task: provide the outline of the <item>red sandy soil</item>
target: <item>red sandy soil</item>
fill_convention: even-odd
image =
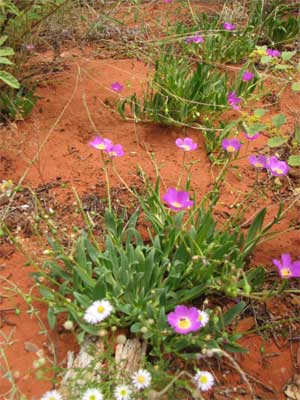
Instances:
[[[57,185],[48,191],[58,204],[72,205],[74,198],[69,188],[75,186],[80,195],[99,193],[99,184],[105,184],[99,153],[87,144],[97,134],[110,138],[115,143],[122,143],[126,155],[115,160],[116,167],[126,182],[136,181],[136,166],[140,165],[150,176],[155,176],[153,167],[144,145],[152,152],[161,168],[166,187],[176,185],[182,161],[182,153],[173,145],[177,137],[191,136],[198,144],[198,150],[188,155],[191,159],[200,161],[193,168],[192,187],[199,199],[210,188],[213,180],[211,165],[205,152],[204,143],[201,133],[189,129],[184,131],[177,128],[133,123],[121,120],[118,114],[104,104],[114,104],[119,95],[110,90],[111,82],[118,81],[126,86],[120,95],[125,96],[137,91],[141,94],[141,87],[147,76],[147,67],[141,63],[130,60],[96,60],[91,50],[82,54],[73,49],[63,52],[62,71],[48,77],[36,92],[40,98],[31,116],[26,120],[0,129],[0,179],[12,179],[16,184],[26,172],[23,186],[36,188],[40,185],[56,182],[66,182],[67,188]],[[2,333],[8,335],[12,332],[10,344],[3,347],[11,369],[15,374],[17,387],[31,399],[38,399],[43,392],[51,388],[51,382],[35,380],[32,362],[37,359],[36,348],[44,350],[46,355],[51,358],[48,339],[42,334],[38,321],[27,313],[27,306],[19,296],[1,297],[0,310],[9,307],[18,307],[22,314],[4,313],[2,320]],[[272,388],[272,392],[250,379],[259,399],[283,399],[283,387],[298,370],[295,355],[299,347],[297,340],[288,340],[295,336],[293,328],[283,340],[279,335],[276,341],[270,333],[264,337],[253,333],[240,341],[249,350],[249,354],[235,357],[245,372]],[[14,283],[27,293],[34,284],[28,273],[33,269],[25,266],[26,259],[18,250],[7,244],[2,244],[0,254],[1,276]],[[253,263],[267,265],[272,271],[272,258],[279,258],[282,252],[289,252],[295,257],[299,257],[300,231],[292,230],[258,246],[252,259]],[[220,215],[224,210],[230,213],[230,205],[238,200],[238,193],[246,193],[255,178],[245,159],[240,164],[240,169],[229,172],[221,200]],[[246,388],[232,368],[223,366],[220,383],[225,391],[237,387],[237,393],[209,395],[211,399],[235,398],[244,399],[251,398],[248,394],[239,394],[239,388]],[[59,361],[64,359],[68,350],[76,349],[75,340],[72,333],[68,333],[60,329],[60,333],[56,330],[51,334]],[[270,301],[267,305],[268,311],[283,318],[289,315],[290,298]],[[35,237],[25,237],[20,231],[19,236],[25,247],[39,255],[41,250]],[[287,219],[280,223],[280,230],[284,231],[291,223],[299,222],[299,209],[294,207],[289,213]],[[284,97],[283,112],[288,104],[294,110],[300,97],[292,97]],[[254,319],[250,317],[241,322],[239,329],[243,331],[255,327]],[[263,146],[266,138],[262,137],[249,145],[248,153]],[[43,322],[47,326],[46,308],[35,302]],[[3,378],[0,382],[0,398],[11,385]],[[252,216],[265,202],[261,201],[248,210],[246,218]],[[95,133],[89,120],[84,102],[84,97],[97,130]],[[285,183],[278,195],[287,197],[287,187]],[[112,186],[122,186],[112,174]],[[274,202],[269,215],[274,215],[278,202]],[[72,223],[70,216],[65,214],[61,221]],[[39,150],[39,155],[31,166],[30,162]],[[26,341],[35,344],[29,350]],[[265,204],[272,205],[271,196]],[[4,281],[0,287],[9,287]],[[47,53],[42,58],[47,60]]]

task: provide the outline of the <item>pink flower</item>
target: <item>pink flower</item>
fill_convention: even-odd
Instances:
[[[286,279],[296,277],[300,277],[300,262],[299,260],[292,262],[290,254],[286,253],[285,253],[281,255],[281,261],[277,260],[278,259],[273,259],[273,263],[278,269],[278,271],[281,277]]]
[[[96,136],[93,140],[89,142],[89,145],[99,150],[105,150],[105,151],[110,147],[112,146],[112,141],[108,139]]]
[[[36,47],[32,44],[29,44],[25,45],[25,48],[29,51],[33,51],[35,48]]]
[[[111,157],[119,157],[124,155],[124,152],[121,144],[115,144],[117,145],[112,145],[107,147],[105,150],[106,153]]]
[[[271,49],[267,49],[266,52],[267,55],[273,57],[279,57],[281,56],[281,52],[275,49],[276,50]]]
[[[254,133],[256,134],[250,135],[246,132],[244,133],[246,138],[251,141],[252,141],[258,138],[259,136],[259,132]]]
[[[235,91],[234,91],[230,93],[229,94],[227,98],[227,100],[229,104],[233,109],[238,110],[239,110],[239,106],[237,106],[241,101],[241,99],[237,97]]]
[[[194,141],[190,138],[187,137],[183,139],[180,138],[176,139],[175,144],[176,142],[176,146],[185,151],[191,151],[196,149],[197,147],[197,143],[193,142]]]
[[[245,82],[250,81],[254,76],[255,75],[251,72],[247,70],[243,73],[242,78],[242,80]]]
[[[234,30],[236,27],[236,25],[226,22],[223,24],[224,29],[227,30]]]
[[[241,144],[239,140],[235,138],[231,138],[233,139],[224,139],[222,142],[222,148],[228,152],[231,153],[237,152],[241,147]]]
[[[181,211],[187,208],[189,208],[193,206],[193,202],[189,198],[189,193],[184,191],[178,191],[174,188],[169,188],[167,192],[162,198],[172,210],[177,211]]]
[[[111,88],[112,90],[117,92],[121,92],[123,88],[123,85],[118,82],[115,82],[111,84]]]
[[[180,304],[179,306],[176,306],[175,311],[168,314],[167,318],[169,325],[173,327],[176,332],[182,334],[187,334],[199,330],[201,327],[201,323],[199,319],[199,311],[194,307],[189,308]]]
[[[204,42],[204,40],[202,36],[197,35],[195,36],[189,37],[185,39],[185,42],[188,43],[198,43],[196,44]]]
[[[271,175],[276,176],[283,176],[287,175],[289,171],[289,167],[287,163],[284,161],[279,160],[276,156],[271,156],[273,157],[269,158],[267,167],[271,174]]]
[[[250,155],[248,159],[251,164],[252,165],[256,168],[260,168],[262,169],[267,168],[268,162],[267,158],[265,156],[261,155]]]

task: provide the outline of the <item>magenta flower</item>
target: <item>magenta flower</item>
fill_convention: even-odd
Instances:
[[[271,49],[267,49],[266,52],[267,55],[273,57],[279,57],[281,56],[281,52],[275,49],[276,50]]]
[[[199,319],[199,311],[194,307],[189,308],[182,305],[180,305],[175,307],[175,312],[172,312],[167,315],[168,324],[173,327],[176,332],[181,334],[185,334],[199,330],[202,327],[201,322]]]
[[[260,168],[262,169],[267,168],[268,164],[268,161],[266,157],[262,155],[250,155],[248,159],[251,165],[252,165],[256,168]]]
[[[246,131],[245,134],[244,132],[245,136],[248,140],[252,141],[258,138],[259,136],[259,132],[257,132],[253,135],[249,135]]]
[[[176,146],[185,151],[191,151],[196,149],[197,147],[197,143],[193,142],[194,141],[190,138],[187,137],[183,139],[180,138],[176,139],[175,144],[176,142]]]
[[[93,140],[89,142],[89,145],[99,150],[105,150],[105,151],[110,147],[112,146],[112,141],[108,139],[99,137],[98,136],[93,139]]]
[[[165,3],[171,3],[173,1],[171,0],[164,0]]]
[[[176,211],[180,211],[193,206],[193,202],[189,198],[189,193],[187,192],[182,191],[178,191],[174,188],[169,188],[167,192],[162,198],[172,210]]]
[[[106,148],[105,151],[110,157],[119,157],[124,155],[124,152],[121,144],[115,144],[117,145],[112,145]]]
[[[299,260],[292,262],[290,254],[286,253],[285,253],[281,255],[281,261],[277,260],[278,259],[273,259],[273,263],[278,269],[278,271],[281,277],[286,279],[296,277],[300,277],[300,262]]]
[[[239,107],[236,105],[239,104],[241,101],[241,99],[237,97],[235,91],[234,91],[230,93],[229,94],[227,98],[227,100],[229,104],[233,109],[238,110],[239,110]]]
[[[234,30],[236,27],[236,25],[226,22],[223,24],[224,29],[230,31],[230,30]]]
[[[115,82],[111,84],[111,89],[116,92],[121,92],[123,88],[123,85],[118,82]]]
[[[287,175],[289,171],[289,167],[287,163],[284,161],[279,160],[276,156],[271,156],[273,157],[269,158],[267,167],[271,174],[271,175],[276,176],[283,176]]]
[[[246,82],[251,80],[254,76],[255,75],[251,72],[247,70],[245,71],[244,72],[242,76],[242,81]]]
[[[196,44],[204,42],[204,40],[202,36],[196,35],[195,36],[189,37],[185,39],[185,42],[188,43],[198,43]]]
[[[239,140],[235,138],[231,138],[233,139],[224,139],[222,142],[222,148],[228,152],[231,153],[237,152],[241,147],[241,144]]]

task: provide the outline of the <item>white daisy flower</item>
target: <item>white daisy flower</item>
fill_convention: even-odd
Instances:
[[[132,391],[128,386],[123,384],[124,385],[119,385],[115,388],[114,395],[116,400],[129,400],[131,399],[130,395],[131,396]]]
[[[147,388],[151,383],[151,379],[152,379],[151,375],[147,370],[141,369],[139,370],[133,374],[132,379],[133,384],[135,388],[139,390],[142,389]]]
[[[41,400],[62,400],[62,396],[55,390],[51,390],[53,391],[49,391],[44,394],[41,398]]]
[[[92,324],[96,324],[102,321],[108,317],[111,313],[113,310],[113,308],[109,301],[105,300],[98,300],[94,302],[93,302],[91,306],[87,308],[83,317],[85,321]]]
[[[82,398],[82,400],[103,400],[103,396],[101,392],[97,389],[87,389]]]
[[[194,379],[197,385],[198,389],[199,389],[202,391],[207,391],[211,389],[213,387],[214,383],[214,378],[212,374],[210,372],[206,371],[198,371],[196,375],[195,374]]]
[[[209,314],[207,312],[203,311],[201,311],[199,310],[198,320],[201,322],[201,326],[203,327],[207,325],[209,321]]]

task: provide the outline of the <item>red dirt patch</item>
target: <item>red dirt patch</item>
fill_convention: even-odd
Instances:
[[[199,198],[208,191],[217,172],[213,170],[205,152],[203,136],[199,132],[155,125],[136,124],[122,121],[117,113],[106,105],[114,103],[118,96],[109,89],[112,82],[119,81],[125,85],[122,97],[141,90],[141,83],[147,79],[147,69],[144,64],[130,60],[96,60],[91,51],[79,56],[77,49],[64,52],[65,70],[53,75],[36,92],[40,98],[32,114],[28,120],[0,129],[0,146],[2,153],[0,160],[0,179],[12,179],[16,183],[24,176],[23,185],[34,188],[53,182],[59,183],[51,189],[51,195],[57,204],[65,206],[60,216],[62,225],[72,223],[74,196],[69,187],[74,186],[80,195],[105,194],[103,187],[105,180],[98,152],[88,145],[89,140],[97,134],[110,138],[114,142],[123,144],[126,156],[115,160],[116,167],[127,183],[137,182],[136,166],[140,165],[150,177],[154,177],[154,169],[148,153],[152,153],[161,169],[163,181],[167,187],[176,185],[182,161],[182,154],[174,145],[176,137],[191,136],[199,145],[198,150],[188,156],[194,161],[199,161],[193,168],[192,188]],[[237,358],[245,372],[272,388],[272,392],[262,385],[251,381],[259,397],[265,400],[283,399],[282,388],[296,371],[293,354],[299,346],[297,340],[292,341],[293,329],[284,341],[278,339],[279,349],[271,335],[264,339],[257,334],[243,338],[241,342],[250,352]],[[38,349],[44,349],[46,355],[51,357],[45,336],[41,335],[39,322],[27,313],[27,306],[21,298],[15,295],[8,298],[2,298],[0,308],[17,307],[21,315],[8,314],[2,329],[3,334],[9,335],[14,326],[12,344],[3,348],[13,372],[20,371],[16,383],[21,392],[34,399],[50,388],[50,382],[36,381],[32,367],[36,354],[24,349],[25,342],[33,343]],[[299,256],[299,231],[292,230],[273,239],[258,246],[251,263],[269,265],[272,270],[272,258],[278,258],[282,251],[289,252],[295,257]],[[239,196],[249,191],[249,184],[254,181],[254,175],[244,159],[239,164],[241,169],[229,171],[224,187],[219,212],[230,212],[232,203],[239,201]],[[10,254],[10,245],[6,251],[1,249],[1,276],[14,283],[26,294],[34,284],[29,274],[33,269],[24,266],[26,260],[17,249]],[[76,348],[73,334],[54,332],[51,335],[59,361],[64,359],[67,351]],[[26,249],[40,255],[42,250],[36,237],[25,238],[21,233],[19,237]],[[240,386],[239,378],[228,368],[220,379],[227,389],[233,389],[233,385]],[[279,227],[283,231],[292,223],[299,223],[299,209],[293,208]],[[270,206],[270,215],[274,215],[277,202],[275,195],[265,200],[266,205]],[[247,210],[245,221],[265,203],[262,199],[260,204],[254,204]],[[47,327],[46,307],[36,304],[41,319]],[[273,309],[285,316],[284,298]],[[1,394],[10,389],[10,384],[4,379],[0,380]],[[250,144],[252,150],[263,145],[265,138]],[[122,186],[111,173],[112,187]],[[253,325],[253,321],[248,319],[240,323],[245,331],[245,324]],[[277,196],[286,196],[287,188],[283,187]],[[215,399],[228,398],[225,393],[218,395],[216,390]],[[89,112],[97,129],[96,133],[88,117]]]

